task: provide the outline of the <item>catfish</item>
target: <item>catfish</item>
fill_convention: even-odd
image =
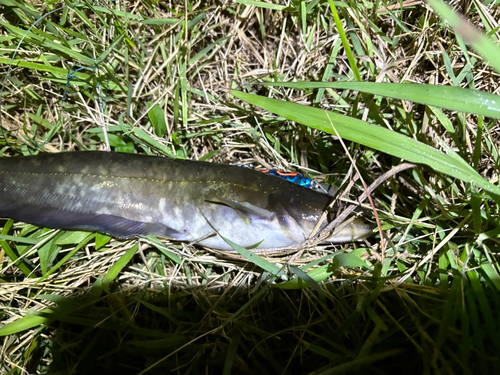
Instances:
[[[274,176],[238,166],[133,154],[91,151],[87,152],[71,152],[18,157],[0,157],[0,216],[50,228],[99,232],[120,239],[129,239],[150,234],[178,241],[185,241],[224,251],[233,249],[223,238],[228,239],[244,247],[263,249],[288,247],[299,244],[309,237],[332,199],[330,195],[313,190]],[[357,218],[332,233],[325,242],[344,243],[364,238],[371,234],[373,226],[362,219]],[[320,229],[327,225],[327,220]]]

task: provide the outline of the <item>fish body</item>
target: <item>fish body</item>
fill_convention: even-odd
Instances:
[[[131,154],[100,152],[72,152],[0,159],[0,217],[7,217],[42,226],[72,230],[86,230],[99,232],[123,239],[150,234],[181,241],[197,241],[202,245],[222,250],[233,250],[220,236],[221,235],[244,247],[256,245],[261,249],[291,246],[305,240],[312,232],[331,199],[329,195],[318,192],[279,178],[246,168],[220,164]],[[359,219],[355,220],[330,237],[329,242],[349,242],[366,236],[373,230],[370,225]]]

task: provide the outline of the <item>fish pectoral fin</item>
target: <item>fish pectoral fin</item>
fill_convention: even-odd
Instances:
[[[223,198],[217,198],[215,199],[206,200],[207,202],[212,203],[225,205],[235,210],[242,220],[248,225],[252,223],[252,216],[257,216],[261,218],[270,218],[273,214],[273,212],[263,208],[254,205],[248,202],[238,202],[231,200]]]
[[[274,194],[270,194],[269,198],[269,202],[274,211],[275,211],[278,218],[278,221],[283,231],[287,236],[295,241],[303,241],[307,239],[307,235],[297,221],[293,216],[277,198]]]
[[[297,240],[302,241],[306,240],[307,236],[304,232],[302,228],[289,212],[283,207],[282,213],[279,217],[279,221],[282,227],[283,228],[287,228],[289,233],[291,237]]]

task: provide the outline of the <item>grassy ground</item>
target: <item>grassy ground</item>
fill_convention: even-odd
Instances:
[[[353,2],[294,1],[281,5],[256,1],[157,2],[153,1],[84,3],[66,7],[60,2],[0,0],[2,95],[2,156],[81,150],[108,150],[287,169],[341,186],[356,179],[349,199],[354,200],[364,191],[353,164],[367,185],[405,160],[419,163],[384,182],[372,195],[383,233],[356,244],[311,247],[296,258],[269,259],[262,268],[243,260],[225,258],[204,249],[153,239],[118,241],[102,235],[44,229],[6,220],[0,236],[0,335],[0,374],[75,373],[335,374],[340,373],[500,373],[500,329],[497,316],[500,311],[498,252],[498,102],[496,98],[464,91],[440,91],[424,83],[498,93],[498,52],[458,19],[445,23],[438,3],[433,8],[421,2]],[[490,1],[451,3],[494,42],[498,43],[499,7]],[[374,87],[311,85],[310,81],[415,83],[421,86]],[[264,83],[304,81],[295,87]],[[378,127],[370,127],[353,119],[363,120]],[[238,91],[263,97],[245,96]]]

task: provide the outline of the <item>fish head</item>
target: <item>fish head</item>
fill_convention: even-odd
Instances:
[[[355,218],[352,220],[348,220],[337,227],[334,230],[328,238],[324,240],[324,242],[335,243],[344,243],[351,242],[363,239],[369,236],[373,233],[374,226],[370,223],[361,218]]]
[[[321,218],[331,199],[331,196],[313,191],[309,189],[303,189],[300,196],[280,196],[276,194],[269,195],[269,201],[271,209],[277,216],[280,225],[281,231],[296,242],[300,242],[306,240],[313,232]],[[336,227],[330,235],[324,242],[335,243],[346,243],[351,242],[371,236],[374,226],[362,218],[352,218],[347,220]],[[335,219],[330,217],[321,225],[320,230],[326,227],[328,223]]]

